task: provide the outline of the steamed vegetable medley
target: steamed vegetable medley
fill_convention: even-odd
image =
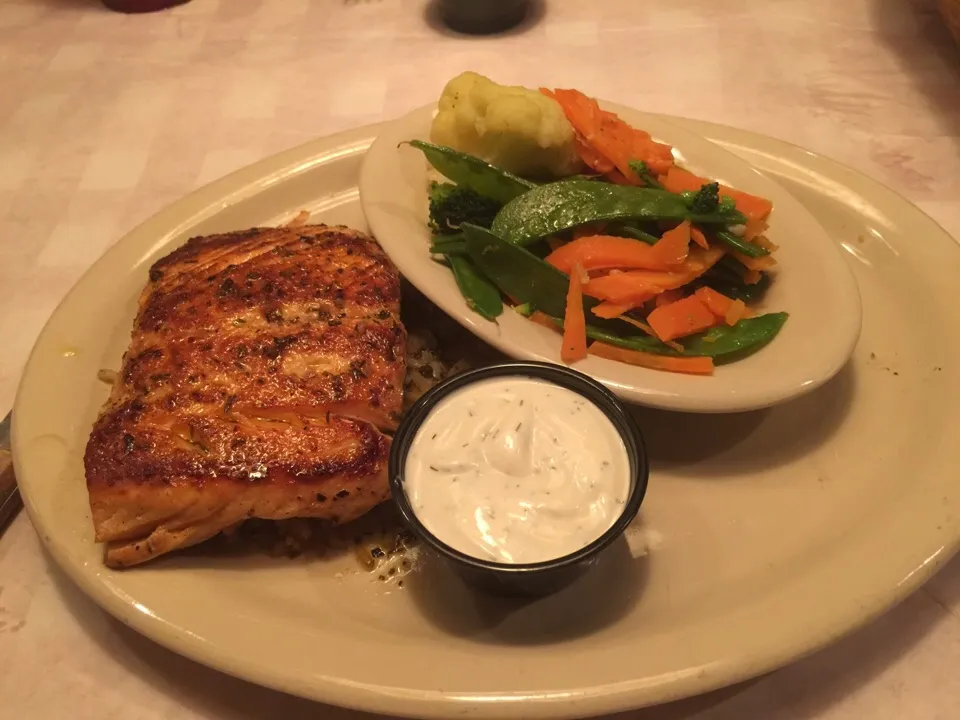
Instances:
[[[449,82],[441,98],[429,142],[410,141],[445,180],[431,183],[429,206],[433,256],[449,266],[470,308],[489,320],[496,320],[508,302],[514,311],[561,334],[561,357],[568,364],[592,355],[644,367],[691,374],[711,374],[715,364],[741,359],[773,340],[788,317],[785,313],[754,314],[753,309],[771,283],[776,246],[764,236],[772,206],[769,201],[699,177],[675,164],[671,148],[630,125],[579,91],[503,87],[474,73],[466,73]]]

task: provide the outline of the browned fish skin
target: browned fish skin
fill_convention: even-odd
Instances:
[[[115,566],[133,565],[177,548],[195,544],[248,517],[268,518],[321,517],[342,523],[363,514],[388,496],[385,464],[390,440],[377,429],[394,429],[401,409],[406,335],[399,318],[399,275],[377,244],[368,237],[343,227],[307,226],[296,228],[265,228],[193,239],[153,265],[118,381],[92,431],[84,460],[97,541],[107,542],[106,563]]]

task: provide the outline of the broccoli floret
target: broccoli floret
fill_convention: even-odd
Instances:
[[[429,199],[429,226],[435,234],[449,234],[458,232],[461,225],[467,222],[486,228],[490,227],[501,206],[499,202],[483,196],[471,189],[451,184],[435,182],[431,184]]]
[[[659,189],[663,189],[662,184],[658,182],[654,174],[649,168],[645,161],[631,160],[628,165],[648,187]]]
[[[720,204],[719,187],[718,182],[706,183],[694,194],[690,203],[690,208],[691,212],[701,214],[716,212]]]

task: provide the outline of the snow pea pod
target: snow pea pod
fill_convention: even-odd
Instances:
[[[462,227],[469,256],[489,279],[507,295],[520,303],[524,303],[551,316],[563,317],[570,277],[518,245],[513,244],[478,226],[466,224]],[[584,295],[584,308],[587,312],[599,302]],[[626,325],[620,321],[615,325]]]
[[[611,234],[617,234],[634,239],[639,240],[649,245],[655,245],[660,239],[660,238],[637,227],[630,225],[622,225],[614,228]]]
[[[677,351],[665,345],[655,338],[648,336],[624,336],[587,325],[587,334],[589,338],[628,349],[673,356],[704,356],[713,358],[718,365],[739,360],[760,349],[774,339],[788,318],[788,313],[767,314],[742,320],[733,326],[719,326],[705,332],[682,339],[683,351]],[[554,320],[562,327],[561,320]]]
[[[430,164],[440,173],[458,185],[468,187],[480,194],[502,203],[506,203],[536,186],[536,184],[500,169],[476,157],[445,147],[418,140],[412,140],[407,143],[422,152]]]
[[[445,257],[452,270],[456,283],[468,306],[487,320],[493,320],[503,313],[503,305],[500,293],[496,286],[479,271],[469,257],[457,254],[450,254]]]
[[[738,211],[727,212],[693,213],[680,195],[657,189],[632,187],[581,180],[566,180],[539,186],[517,197],[505,205],[497,215],[491,227],[494,233],[516,244],[523,245],[580,226],[596,222],[628,221],[633,220],[655,221],[660,220],[681,221],[686,219],[705,224],[731,225],[746,221]]]
[[[746,240],[726,230],[718,230],[716,234],[717,239],[734,249],[749,257],[754,258],[769,255],[769,251],[762,247]]]
[[[778,312],[758,316],[741,320],[733,326],[719,326],[697,335],[681,340],[684,350],[683,355],[710,356],[720,363],[738,360],[760,349],[774,339],[788,319],[788,313]]]
[[[466,243],[462,232],[457,234],[444,236],[433,236],[430,249],[431,254],[445,254],[449,253],[466,254]]]

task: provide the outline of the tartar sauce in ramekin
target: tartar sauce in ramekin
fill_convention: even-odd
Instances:
[[[476,382],[455,391],[441,399],[422,422],[409,449],[404,469],[404,491],[419,521],[436,539],[461,552],[479,559],[512,564],[536,563],[564,557],[593,542],[610,529],[622,512],[631,489],[630,464],[625,444],[614,424],[594,403],[572,390],[545,380],[521,376],[509,376]]]

